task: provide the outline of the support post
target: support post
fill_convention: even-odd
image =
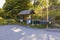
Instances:
[[[49,21],[48,17],[49,18],[48,14],[49,16],[48,12],[48,8],[49,0],[45,0],[47,1],[47,22]],[[48,29],[48,25],[47,23],[47,27]]]

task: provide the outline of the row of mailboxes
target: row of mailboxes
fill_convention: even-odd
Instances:
[[[51,21],[46,22],[48,21],[32,21],[30,20],[26,23],[31,24],[51,24]]]
[[[41,21],[31,20],[27,20],[23,21],[25,20],[20,20],[20,22],[25,22],[27,24],[51,24],[51,21],[46,22],[48,21]]]

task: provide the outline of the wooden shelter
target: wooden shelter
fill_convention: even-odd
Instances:
[[[23,10],[25,11],[21,11],[18,15],[20,16],[20,21],[25,22],[23,21],[32,20],[32,15],[35,14],[34,10]]]

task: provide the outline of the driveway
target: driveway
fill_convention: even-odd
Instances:
[[[60,28],[59,30],[57,29],[42,29],[30,28],[24,26],[16,25],[3,25],[5,26],[0,26],[0,40],[60,40]]]

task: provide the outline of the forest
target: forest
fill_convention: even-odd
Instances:
[[[27,10],[33,9],[35,13],[36,14],[32,15],[33,19],[36,20],[46,20],[47,14],[47,7],[48,9],[48,16],[49,18],[47,19],[51,19],[52,23],[55,24],[53,23],[58,24],[60,25],[60,1],[58,0],[4,0],[6,1],[4,5],[3,4],[3,8],[0,8],[0,22],[1,26],[3,24],[10,24],[6,21],[11,20],[13,21],[10,23],[14,24],[19,22],[18,21],[17,19],[19,19],[18,13],[22,11]]]

